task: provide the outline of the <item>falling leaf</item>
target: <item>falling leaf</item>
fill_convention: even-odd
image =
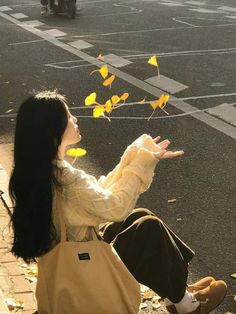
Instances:
[[[93,105],[91,104],[96,104],[96,96],[97,96],[95,92],[92,93],[85,98],[85,105],[88,106]]]
[[[161,96],[158,100],[150,102],[150,104],[154,111],[155,110],[157,109],[157,108],[162,106],[163,102],[162,96],[164,95],[161,95]]]
[[[91,75],[96,72],[99,72],[103,78],[104,80],[106,78],[108,74],[108,70],[107,65],[103,65],[99,70],[95,70],[90,73],[90,75]]]
[[[143,99],[139,101],[138,100],[138,104],[144,104],[146,101],[145,97],[144,99]]]
[[[231,274],[231,277],[236,279],[236,273],[232,273],[234,274]]]
[[[154,295],[154,292],[150,290],[145,292],[144,291],[143,299],[145,300],[149,300],[153,299]]]
[[[168,203],[172,203],[176,202],[176,199],[172,199],[168,200]]]
[[[117,95],[115,95],[111,97],[111,100],[112,104],[116,104],[120,101],[120,97]]]
[[[158,75],[159,76],[160,76],[159,65],[157,59],[158,58],[154,55],[155,56],[150,57],[148,61],[148,63],[156,67],[157,67]]]
[[[96,118],[103,116],[104,116],[105,108],[101,106],[96,106],[93,110],[93,117]]]
[[[125,92],[126,93],[123,93],[120,97],[121,100],[125,102],[128,97],[129,97],[129,93]]]
[[[67,150],[66,155],[68,156],[75,157],[79,157],[83,156],[88,152],[84,149],[80,148],[71,148]]]
[[[107,65],[105,65],[101,67],[99,71],[99,72],[102,76],[104,80],[108,75],[108,70]]]
[[[168,95],[164,95],[163,98],[163,103],[165,107],[166,105],[169,100],[170,96]]]
[[[108,114],[109,113],[112,111],[112,104],[110,99],[106,101],[105,106],[105,110]]]
[[[148,63],[154,66],[158,67],[158,63],[157,58],[154,54],[154,56],[150,57],[148,61]]]
[[[155,111],[158,107],[162,110],[168,115],[170,114],[164,109],[164,107],[167,103],[169,99],[169,95],[166,95],[162,94],[159,99],[154,101],[150,102],[151,107],[153,108],[153,112],[149,118],[150,119],[154,113]]]
[[[115,75],[111,75],[110,77],[103,82],[103,86],[106,86],[104,87],[109,86],[111,87],[111,85],[113,82],[115,78]]]

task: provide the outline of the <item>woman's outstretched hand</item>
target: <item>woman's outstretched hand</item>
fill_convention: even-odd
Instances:
[[[162,141],[157,145],[160,147],[161,151],[153,154],[158,159],[168,159],[178,157],[183,155],[184,153],[184,151],[174,151],[176,152],[170,151],[168,149],[168,145],[169,147],[170,141],[167,139]],[[152,140],[156,143],[160,140],[160,136],[159,136],[155,138]]]

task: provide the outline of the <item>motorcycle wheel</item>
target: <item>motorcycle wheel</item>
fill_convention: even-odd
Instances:
[[[68,17],[74,19],[76,14],[76,0],[69,0],[68,3]]]

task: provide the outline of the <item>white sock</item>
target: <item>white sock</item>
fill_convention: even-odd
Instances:
[[[182,300],[178,303],[176,303],[174,304],[178,313],[180,314],[184,314],[193,312],[200,304],[200,302],[196,300],[192,293],[190,293],[186,290],[185,294]]]

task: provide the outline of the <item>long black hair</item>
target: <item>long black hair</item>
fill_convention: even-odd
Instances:
[[[14,236],[12,249],[12,253],[17,257],[21,257],[28,263],[36,258],[41,256],[50,250],[52,243],[56,237],[55,227],[53,226],[52,215],[53,192],[55,185],[60,185],[55,174],[55,166],[54,161],[57,157],[58,149],[61,143],[63,134],[66,128],[68,120],[67,113],[65,106],[67,102],[66,98],[55,91],[52,92],[46,91],[30,97],[21,104],[18,112],[15,132],[14,155],[14,165],[9,184],[9,193],[14,205],[12,220],[13,232]]]

